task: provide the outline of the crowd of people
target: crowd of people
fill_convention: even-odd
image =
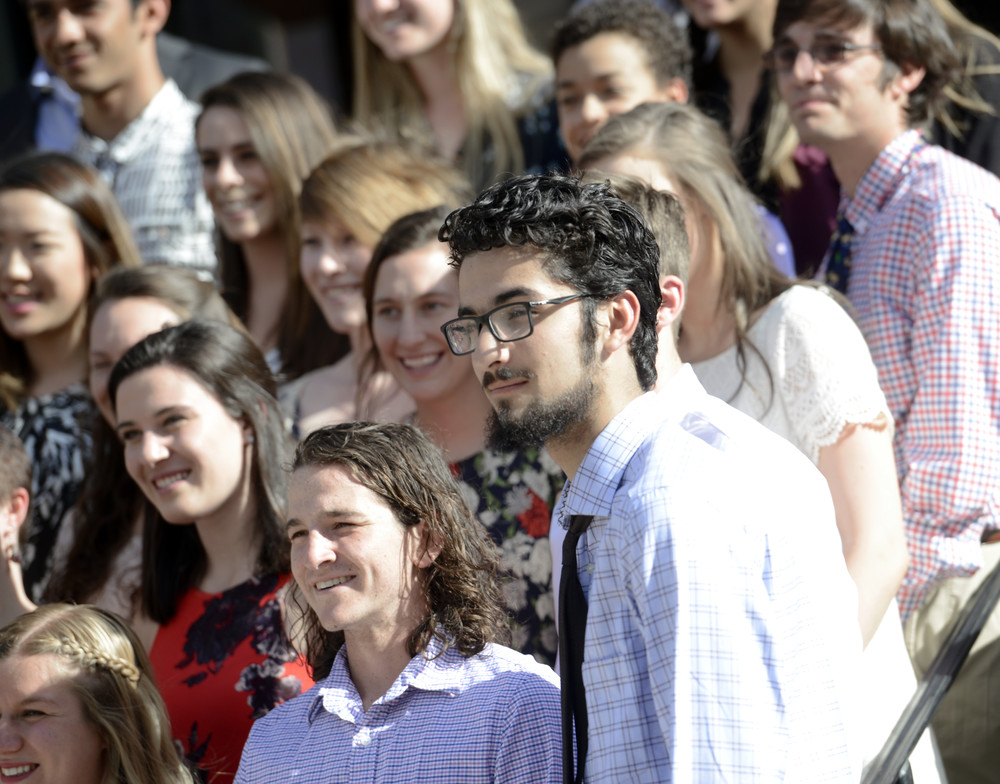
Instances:
[[[512,0],[352,0],[352,105],[331,108],[305,80],[242,57],[197,46],[194,69],[162,33],[170,0],[24,0],[43,76],[0,121],[0,772],[5,782],[396,782],[857,781],[877,756],[962,608],[1000,558],[1000,153],[1000,42],[945,0],[685,0],[670,12],[650,0],[582,0],[554,27],[548,56],[529,44]],[[916,784],[990,782],[1000,767],[1000,610],[995,610],[907,764]]]

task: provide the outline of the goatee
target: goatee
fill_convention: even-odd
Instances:
[[[487,419],[486,436],[488,446],[499,451],[515,451],[526,447],[543,446],[549,441],[565,435],[576,425],[586,420],[596,397],[596,388],[591,378],[584,378],[573,388],[554,401],[530,403],[523,411],[516,415],[505,405],[492,412]]]

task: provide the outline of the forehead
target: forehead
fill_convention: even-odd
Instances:
[[[876,39],[873,23],[866,21],[855,22],[828,18],[820,18],[815,20],[801,20],[790,24],[779,38],[779,42],[792,42],[802,45],[807,45],[813,41],[832,40],[844,40],[856,43],[873,43]]]
[[[292,472],[289,483],[288,518],[308,523],[331,512],[349,513],[366,517],[396,517],[388,505],[380,496],[356,479],[349,469],[339,464],[302,466]]]
[[[221,404],[207,388],[193,375],[186,371],[168,364],[159,364],[134,373],[122,381],[117,392],[118,420],[122,421],[152,414],[164,408],[173,406],[208,407],[224,411]]]
[[[375,283],[375,292],[377,298],[380,294],[406,295],[417,296],[430,289],[442,286],[450,290],[457,288],[457,273],[450,265],[447,245],[436,241],[431,245],[409,251],[387,258],[379,268]]]
[[[611,77],[653,78],[642,42],[627,33],[614,31],[598,34],[576,45],[567,48],[560,57],[557,66],[557,85],[563,85],[588,78]]]
[[[465,258],[459,271],[459,290],[460,308],[480,313],[506,301],[545,299],[575,292],[571,287],[556,280],[545,268],[545,252],[529,247],[505,247],[469,255]]]

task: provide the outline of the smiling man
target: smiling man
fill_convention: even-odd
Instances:
[[[509,635],[498,578],[498,554],[467,506],[438,448],[410,425],[353,423],[324,428],[309,435],[297,449],[290,486],[287,527],[300,610],[304,610],[300,631],[318,685],[255,724],[235,781],[258,784],[400,781],[433,784],[513,784],[561,782],[558,679],[549,668],[500,644]]]
[[[157,56],[156,37],[169,15],[170,0],[24,0],[37,49],[53,72],[80,96],[80,133],[73,153],[97,168],[112,188],[131,227],[144,262],[186,265],[210,275],[215,269],[212,212],[200,185],[200,168],[194,144],[194,122],[198,110],[196,104],[184,97],[175,83],[164,78]]]
[[[675,276],[660,281],[658,245],[637,213],[603,184],[583,185],[573,178],[517,176],[484,191],[473,204],[449,215],[442,230],[459,271],[460,316],[443,327],[453,353],[469,354],[495,411],[490,427],[491,441],[509,447],[543,443],[570,478],[555,516],[570,531],[564,553],[560,619],[565,777],[578,781],[855,781],[858,772],[848,724],[849,683],[861,646],[856,620],[856,593],[845,568],[826,481],[792,445],[706,393],[677,355],[671,328],[683,305],[683,286]]]
[[[830,283],[848,294],[871,350],[895,423],[895,448],[911,564],[898,596],[911,655],[921,671],[931,663],[959,608],[1000,558],[1000,318],[995,296],[1000,286],[1000,179],[928,142],[916,128],[929,119],[959,64],[944,23],[930,0],[780,0],[770,61],[782,96],[802,140],[825,151],[843,187],[840,209],[843,233],[834,242],[821,271]],[[1000,610],[985,629],[933,721],[950,782],[993,781],[1000,763],[998,700],[995,674],[1000,666]]]

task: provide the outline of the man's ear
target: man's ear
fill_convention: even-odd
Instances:
[[[657,88],[657,95],[663,102],[687,104],[690,96],[688,86],[684,80],[680,78],[674,78],[669,81],[664,86]]]
[[[142,0],[134,9],[134,14],[138,15],[138,21],[142,22],[144,34],[155,36],[162,30],[169,16],[171,8],[171,0]]]
[[[637,297],[631,290],[626,290],[606,303],[608,319],[604,341],[603,352],[606,357],[623,347],[627,347],[639,323],[641,307]]]
[[[680,317],[684,306],[686,293],[684,283],[676,275],[664,275],[660,281],[661,304],[657,314],[657,333],[675,324]]]
[[[903,64],[900,68],[898,74],[892,79],[889,89],[892,91],[893,97],[903,98],[907,98],[921,83],[926,74],[926,68],[910,64]]]
[[[427,568],[433,563],[443,550],[443,538],[439,532],[431,532],[426,520],[422,520],[419,524],[410,530],[417,539],[415,547],[414,562],[417,567],[422,569]]]

